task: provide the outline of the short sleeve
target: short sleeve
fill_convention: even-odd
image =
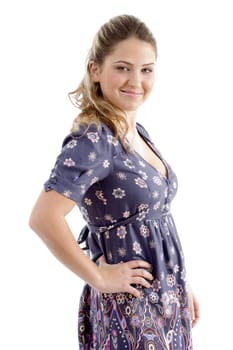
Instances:
[[[85,194],[89,188],[97,182],[107,177],[111,170],[114,150],[113,149],[113,143],[108,141],[112,140],[110,130],[104,127],[99,128],[93,126],[84,131],[82,127],[77,133],[68,135],[63,142],[61,151],[56,160],[55,165],[51,172],[49,179],[44,184],[45,191],[54,190],[63,195],[73,200],[78,204],[80,204]]]

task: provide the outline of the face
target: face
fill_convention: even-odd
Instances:
[[[102,67],[93,62],[90,63],[90,71],[93,82],[99,82],[103,96],[109,100],[113,104],[126,112],[131,112],[135,111],[141,106],[148,97],[152,89],[154,81],[154,67],[156,59],[155,51],[152,45],[146,42],[134,38],[130,38],[117,44],[111,54],[106,57]]]

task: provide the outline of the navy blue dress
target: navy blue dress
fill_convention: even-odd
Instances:
[[[98,129],[94,124],[86,131],[81,127],[79,131],[66,137],[51,174],[45,185],[46,192],[53,189],[76,202],[87,225],[82,232],[80,240],[85,240],[91,257],[95,262],[102,254],[110,265],[135,259],[142,259],[152,264],[154,278],[149,289],[136,285],[141,294],[139,299],[127,293],[100,293],[88,285],[84,286],[80,301],[78,329],[80,350],[96,349],[101,350],[129,350],[133,349],[146,350],[188,350],[192,349],[191,328],[186,276],[182,249],[170,208],[171,203],[177,191],[177,177],[170,166],[155,147],[146,131],[141,125],[137,124],[137,131],[164,163],[167,169],[167,177],[163,176],[159,171],[135,152],[126,152],[119,141],[114,138],[112,132],[105,124]]]

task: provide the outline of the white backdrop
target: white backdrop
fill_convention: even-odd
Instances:
[[[30,211],[52,167],[64,136],[68,133],[72,122],[78,111],[71,104],[66,94],[76,87],[82,77],[86,53],[99,26],[112,16],[124,13],[137,15],[147,23],[157,38],[159,55],[156,71],[156,82],[153,94],[148,102],[140,111],[138,121],[148,128],[157,146],[177,173],[179,180],[179,190],[173,205],[173,212],[184,248],[190,281],[200,301],[202,318],[194,333],[195,350],[218,349],[232,349],[231,334],[232,303],[231,294],[232,262],[232,247],[230,241],[232,233],[232,153],[233,149],[231,119],[233,115],[232,101],[233,61],[232,35],[233,29],[230,1],[222,0],[130,1],[120,0],[96,1],[58,0],[22,1],[10,0],[0,2],[0,26],[1,46],[0,63],[1,169],[1,233],[0,256],[1,261],[0,314],[0,348],[6,350],[22,349],[27,350],[55,349],[60,350],[78,350],[76,331],[78,302],[83,282],[57,261],[28,226]],[[68,218],[76,237],[83,224],[79,211],[75,209]]]

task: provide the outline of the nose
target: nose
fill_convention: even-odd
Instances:
[[[133,69],[130,73],[128,80],[128,84],[131,86],[132,86],[136,87],[141,86],[141,72],[134,70]]]

